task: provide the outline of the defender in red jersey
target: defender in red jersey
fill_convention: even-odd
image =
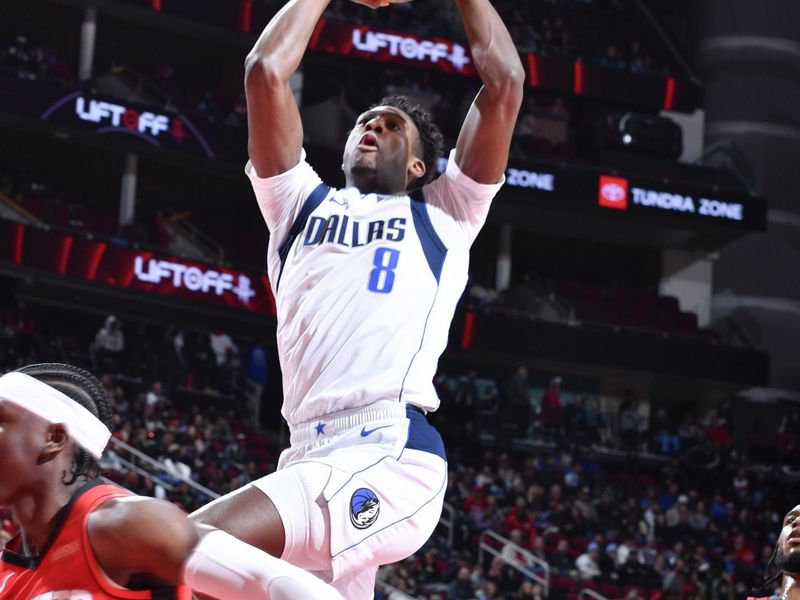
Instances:
[[[153,583],[150,590],[134,591],[115,582],[105,573],[95,557],[89,533],[88,523],[92,513],[100,507],[113,504],[113,499],[133,497],[131,493],[118,487],[95,480],[82,485],[59,512],[49,541],[38,557],[28,555],[25,550],[22,535],[18,535],[7,544],[2,556],[0,597],[43,600],[54,598],[69,600],[142,599],[158,598],[163,599],[189,600],[192,596],[187,589],[161,585]]]
[[[770,592],[770,586],[780,581],[780,594],[767,597],[749,597],[748,600],[800,600],[800,539],[800,505],[796,505],[785,516],[774,552],[767,566],[764,583],[753,591],[760,592]],[[775,575],[769,576],[773,568],[779,570]]]
[[[302,598],[341,600],[339,593],[315,577],[215,529],[196,525],[176,506],[160,500],[136,496],[123,489],[98,480],[100,457],[110,437],[111,412],[99,381],[88,372],[69,365],[51,363],[28,366],[0,377],[0,506],[10,507],[21,531],[8,542],[0,557],[0,599],[5,600],[108,600],[119,599],[190,600],[190,588],[211,598],[245,600],[286,600]]]

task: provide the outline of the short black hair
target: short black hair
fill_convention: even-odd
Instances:
[[[412,104],[405,96],[387,96],[371,107],[382,106],[389,106],[399,109],[409,115],[419,131],[419,142],[420,146],[417,150],[425,164],[426,173],[409,184],[409,191],[416,190],[433,180],[438,171],[438,160],[443,153],[444,141],[441,131],[434,123],[429,112],[417,104]]]
[[[78,367],[63,363],[36,363],[15,370],[34,378],[58,390],[88,410],[92,414],[100,419],[109,430],[113,431],[113,412],[101,383],[96,377],[87,371]],[[80,475],[89,478],[97,477],[100,473],[100,465],[91,453],[76,444],[75,454],[69,480],[65,474],[62,480],[65,485],[72,485]]]

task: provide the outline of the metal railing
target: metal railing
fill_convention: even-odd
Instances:
[[[190,221],[191,211],[179,212],[171,208],[164,208],[159,211],[158,216],[173,238],[173,243],[181,243],[188,244],[201,254],[204,259],[219,262],[223,261],[225,255],[223,247],[211,236]]]
[[[169,471],[164,464],[150,457],[122,441],[112,437],[108,446],[113,450],[121,464],[152,480],[156,484],[168,490],[172,489],[171,485],[159,478],[159,475],[167,475],[171,478],[185,483],[195,491],[206,497],[209,501],[218,498],[219,494],[203,486],[192,480]],[[122,455],[127,453],[127,458]]]
[[[491,530],[484,530],[479,539],[479,561],[483,564],[484,552],[488,552],[491,556],[499,557],[509,566],[543,587],[545,596],[549,596],[550,582],[550,566],[546,561],[538,557],[504,537]],[[488,543],[487,539],[492,539],[502,544],[502,547],[511,547],[517,554],[522,556],[526,564],[522,564],[517,560],[512,561],[506,560],[501,551]],[[533,565],[539,570],[535,570],[527,565]]]
[[[376,589],[379,589],[388,595],[391,594],[393,599],[404,600],[415,600],[415,597],[411,596],[400,590],[385,582],[380,580],[376,580]]]
[[[446,536],[448,547],[452,548],[453,546],[455,519],[456,512],[453,506],[445,502],[443,504],[442,513],[439,520],[439,524],[443,526],[446,530]]]
[[[578,599],[581,600],[584,598],[589,597],[595,600],[608,600],[610,599],[595,591],[588,588],[582,588],[578,593]]]

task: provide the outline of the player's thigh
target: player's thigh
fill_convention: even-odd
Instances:
[[[282,555],[285,543],[285,531],[280,514],[272,500],[260,490],[250,484],[215,500],[192,513],[189,517],[197,522],[213,526],[226,532],[241,540],[277,557]]]
[[[326,503],[323,497],[323,491],[332,471],[332,467],[322,462],[305,461],[290,465],[250,484],[250,488],[269,498],[279,517],[283,529],[284,543],[280,557],[294,565],[313,572],[326,581],[330,581],[332,575],[330,571],[330,529],[329,516]]]
[[[324,492],[330,519],[330,547],[334,580],[341,574],[356,569],[395,562],[410,556],[428,540],[440,518],[447,477],[447,464],[441,457],[427,452],[406,449],[399,459],[388,457],[356,473],[344,474],[335,469]]]

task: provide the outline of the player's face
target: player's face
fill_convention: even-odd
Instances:
[[[34,490],[27,489],[31,482],[31,475],[35,470],[38,457],[46,439],[48,423],[29,412],[0,398],[0,506],[11,506],[21,495]]]
[[[402,110],[388,106],[378,106],[360,115],[346,142],[343,160],[343,165],[348,185],[354,185],[364,192],[396,193],[405,191],[408,182],[422,175],[415,172],[422,162],[415,154],[419,138],[419,133],[412,119]]]
[[[778,539],[778,554],[776,557],[776,565],[783,571],[791,573],[800,573],[800,504],[791,509],[784,518],[782,529]]]

